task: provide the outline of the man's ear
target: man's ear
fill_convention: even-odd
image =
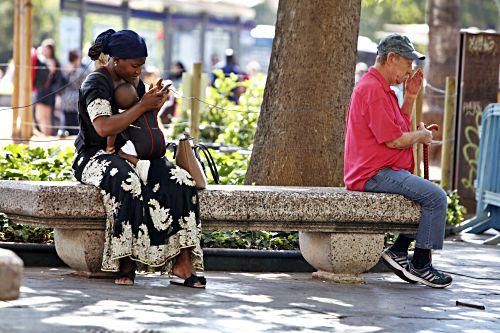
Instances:
[[[398,55],[394,52],[389,52],[387,55],[387,62],[389,63],[393,63],[396,59],[397,61],[397,57]]]

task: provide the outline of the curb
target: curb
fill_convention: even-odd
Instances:
[[[210,271],[227,271],[250,272],[315,272],[314,268],[308,264],[298,250],[258,250],[236,249],[214,248],[203,248],[204,256],[205,270]],[[23,260],[25,267],[68,267],[57,255],[54,244],[19,243],[9,242],[0,242],[0,248],[9,249],[16,253]],[[390,272],[380,260],[369,272],[373,273]]]

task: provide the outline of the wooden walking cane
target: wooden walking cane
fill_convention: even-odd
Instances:
[[[424,179],[429,180],[429,145],[423,144],[423,153],[424,173]],[[428,130],[433,131],[431,130],[438,131],[440,127],[436,124],[431,124],[431,125],[424,127]]]

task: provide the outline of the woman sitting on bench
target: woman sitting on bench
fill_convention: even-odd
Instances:
[[[169,91],[160,91],[159,84],[146,92],[143,82],[138,79],[147,56],[146,44],[138,34],[130,30],[115,31],[111,29],[100,34],[89,51],[89,56],[94,60],[101,60],[104,65],[98,68],[86,78],[80,90],[79,107],[80,132],[75,143],[77,154],[73,166],[75,176],[80,182],[100,187],[107,215],[102,271],[119,272],[114,283],[128,285],[134,284],[135,272],[138,263],[169,273],[181,279],[172,283],[204,289],[206,282],[204,277],[196,275],[196,271],[203,271],[203,255],[200,242],[201,232],[198,195],[194,182],[187,172],[161,157],[143,160],[125,155],[119,151],[125,141],[120,134],[147,111],[156,110],[164,103]],[[131,83],[138,80],[137,90],[140,101],[120,114],[113,97],[115,87],[125,82]],[[118,154],[106,152],[107,137],[116,135],[115,150]]]

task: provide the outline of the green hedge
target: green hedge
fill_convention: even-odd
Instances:
[[[206,100],[209,105],[201,115],[201,141],[220,143],[226,145],[244,148],[251,148],[257,124],[260,107],[262,103],[265,83],[265,76],[260,76],[240,83],[235,75],[225,78],[220,71],[213,87],[207,87]],[[0,150],[0,179],[49,181],[66,180],[74,180],[71,168],[74,152],[73,148],[51,148],[47,149],[37,148],[28,149],[27,145],[10,145]],[[219,247],[253,249],[298,249],[298,233],[261,231],[257,232],[229,231],[203,232],[202,241],[205,247]],[[222,184],[243,184],[249,161],[250,155],[244,152],[225,153],[213,152]],[[53,242],[52,231],[48,229],[16,225],[0,214],[0,240],[22,242]],[[447,225],[454,225],[462,222],[465,209],[459,203],[459,198],[456,192],[448,192]],[[188,119],[188,112],[182,112],[173,121],[170,134],[175,138],[181,137]],[[238,87],[244,88],[237,105],[229,99]],[[386,244],[391,244],[394,234],[386,234]],[[213,180],[209,174],[209,181]],[[186,102],[181,99],[180,103]]]

